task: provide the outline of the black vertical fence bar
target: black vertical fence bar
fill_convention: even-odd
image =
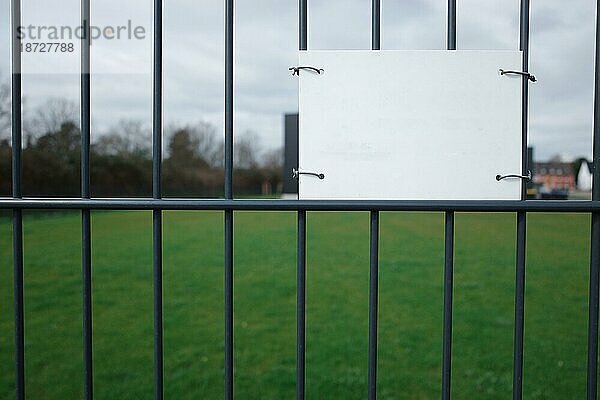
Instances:
[[[225,0],[225,185],[224,190],[226,199],[233,199],[233,128],[234,78],[234,0]],[[234,350],[233,345],[234,325],[233,292],[234,288],[233,267],[233,210],[225,210],[224,217],[225,226],[224,261],[224,285],[225,307],[224,313],[225,319],[225,371],[224,376],[225,384],[224,399],[232,400],[234,395]]]
[[[452,343],[452,324],[453,302],[453,270],[454,248],[454,212],[446,212],[445,217],[445,252],[444,275],[444,311],[443,342],[442,386],[442,398],[446,400],[451,398],[451,365]]]
[[[225,4],[226,8],[225,13],[225,156],[225,178],[224,193],[226,199],[233,199],[233,131],[234,81],[233,83],[234,75],[234,0],[225,0]]]
[[[308,46],[308,11],[307,0],[299,0],[299,50],[307,50]]]
[[[369,331],[368,374],[368,396],[369,400],[375,400],[377,397],[377,350],[378,328],[378,282],[379,262],[378,258],[379,248],[379,211],[370,211],[370,266],[369,289]],[[381,46],[381,0],[372,0],[371,43],[372,50],[380,50]]]
[[[456,23],[457,17],[456,0],[448,0],[447,19],[447,50],[456,50]]]
[[[521,0],[520,21],[520,49],[522,52],[522,68],[523,72],[529,72],[529,40],[530,0]],[[522,147],[522,174],[527,175],[529,170],[527,145],[528,143],[528,98],[529,80],[527,76],[522,76],[522,133],[521,137]],[[521,189],[521,200],[526,200],[527,196],[527,181],[522,180]]]
[[[12,80],[11,84],[12,150],[12,198],[22,198],[21,182],[22,174],[22,115],[21,111],[22,103],[21,46],[21,41],[17,33],[17,29],[21,24],[21,0],[12,0],[11,5],[11,66]],[[25,359],[24,336],[24,298],[23,293],[24,289],[23,254],[23,233],[22,210],[13,209],[13,250],[14,314],[15,324],[14,328],[15,338],[15,373],[16,399],[25,400]]]
[[[371,50],[380,50],[381,46],[381,0],[372,0],[372,17],[371,26],[372,30],[371,37]]]
[[[305,210],[298,210],[297,215],[298,222],[297,227],[297,291],[296,318],[297,328],[296,351],[296,396],[297,400],[303,400],[305,397],[305,381],[306,337],[306,274],[306,218],[307,214]],[[299,50],[307,50],[308,28],[308,17],[307,0],[299,0]]]
[[[523,361],[524,325],[525,281],[526,257],[526,212],[517,212],[517,239],[515,301],[515,311],[513,359],[513,399],[522,399]],[[530,6],[529,0],[521,0],[520,19],[520,49],[522,53],[522,66],[523,72],[528,72],[529,64],[529,28]],[[528,123],[528,87],[529,81],[527,77],[523,75],[522,83],[522,174],[526,176],[528,172],[527,147]],[[527,183],[523,181],[521,187],[521,200],[526,200],[527,192]]]
[[[297,257],[297,309],[296,313],[297,317],[297,333],[296,366],[296,398],[299,400],[304,399],[305,395],[305,341],[306,337],[305,333],[306,311],[305,307],[306,295],[306,255],[305,251],[306,247],[306,211],[300,210],[298,214],[297,239],[297,246],[298,250]]]
[[[369,400],[373,400],[377,398],[377,362],[378,308],[378,278],[379,262],[378,258],[379,246],[379,211],[371,211],[370,216],[370,273],[369,296],[369,342],[368,365],[368,396]]]
[[[225,263],[225,272],[224,276],[225,284],[225,347],[225,399],[229,400],[233,399],[234,379],[233,372],[233,281],[233,210],[225,210],[225,255],[224,259]]]
[[[89,199],[91,195],[90,186],[90,148],[91,126],[91,111],[90,48],[91,41],[90,32],[90,0],[81,0],[81,21],[84,33],[81,42],[81,190],[82,198]],[[84,361],[84,398],[88,400],[93,399],[93,363],[92,320],[92,280],[91,257],[91,217],[90,210],[82,210],[82,290],[83,312],[83,339]]]
[[[515,312],[514,337],[513,387],[513,399],[522,399],[523,358],[524,326],[524,305],[525,283],[525,260],[526,220],[526,212],[517,212],[517,246],[516,261]]]
[[[16,381],[16,398],[21,400],[25,398],[25,377],[24,322],[23,289],[24,288],[23,277],[23,244],[22,211],[15,209],[13,212],[13,251],[14,273],[14,282],[15,332],[15,355]]]
[[[600,213],[592,212],[591,237],[590,271],[589,292],[589,308],[588,341],[587,380],[587,396],[588,400],[595,400],[597,396],[598,328],[599,291],[600,237]],[[593,142],[593,177],[592,200],[596,201],[600,200],[600,78],[600,0],[597,1],[596,20],[595,61],[594,111]]]
[[[599,283],[600,243],[600,213],[592,212],[591,237],[590,274],[589,291],[589,312],[588,335],[587,383],[587,396],[588,400],[593,400],[597,399],[597,369],[598,347],[598,311],[599,301],[598,297]],[[596,172],[593,179],[597,178]],[[595,169],[599,164],[595,164]],[[597,160],[596,154],[594,159]]]
[[[83,338],[84,360],[84,398],[88,400],[93,399],[93,367],[92,344],[92,315],[91,284],[91,244],[90,235],[91,229],[90,210],[82,210],[82,274],[83,288],[82,292],[83,302]]]
[[[442,399],[447,400],[451,398],[451,366],[452,344],[452,327],[453,305],[453,277],[454,255],[454,227],[455,217],[454,212],[445,212],[445,251],[444,274],[444,303],[443,326],[443,344],[442,367]],[[448,0],[447,17],[447,50],[456,50],[456,0]]]
[[[160,199],[162,195],[161,184],[162,138],[162,49],[163,27],[163,0],[154,0],[154,16],[153,29],[154,33],[153,68],[153,198]],[[154,375],[155,399],[162,400],[164,392],[163,387],[163,376],[164,372],[163,361],[163,289],[162,240],[162,210],[153,210],[153,267],[154,289]]]

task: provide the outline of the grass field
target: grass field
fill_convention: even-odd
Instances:
[[[439,399],[441,377],[443,244],[443,214],[407,213],[381,213],[379,359],[379,394],[382,399]],[[369,213],[309,213],[307,251],[307,397],[311,399],[366,399],[367,374],[369,249]],[[562,399],[585,397],[589,237],[589,215],[530,214],[528,225],[525,342],[524,398],[530,399]],[[295,335],[296,213],[235,213],[235,386],[237,399],[292,399],[295,394]],[[94,375],[96,399],[151,399],[153,394],[152,247],[151,213],[147,212],[93,212],[93,239]],[[164,212],[165,394],[169,399],[215,399],[223,397],[223,215],[219,212]],[[456,399],[508,399],[511,393],[514,296],[515,214],[457,214],[456,225],[453,392]],[[80,217],[78,213],[29,213],[25,217],[26,380],[29,399],[76,399],[82,396]],[[12,398],[14,382],[12,260],[10,218],[0,216],[0,399]]]

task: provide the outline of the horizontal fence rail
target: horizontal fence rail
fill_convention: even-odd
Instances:
[[[21,63],[20,42],[15,28],[21,24],[21,0],[11,0],[11,27],[12,197],[0,197],[0,210],[12,211],[15,320],[15,394],[17,399],[25,399],[25,340],[23,300],[23,210],[81,210],[82,219],[83,369],[84,398],[91,400],[94,394],[93,377],[91,210],[147,210],[153,213],[154,369],[155,399],[163,399],[164,362],[163,357],[163,253],[162,210],[203,210],[224,212],[224,311],[224,398],[230,400],[234,398],[234,211],[280,211],[297,212],[296,399],[305,399],[306,341],[306,239],[308,211],[370,211],[370,250],[369,279],[369,315],[368,367],[365,371],[368,381],[368,399],[377,399],[377,356],[379,273],[380,212],[445,212],[445,231],[443,336],[441,353],[442,399],[451,399],[453,282],[455,212],[495,213],[517,213],[515,316],[513,375],[513,399],[522,399],[525,295],[526,213],[588,213],[592,215],[589,287],[589,303],[587,389],[587,400],[597,399],[598,323],[600,264],[600,113],[600,24],[600,0],[597,0],[594,110],[593,185],[592,201],[554,201],[526,200],[526,187],[523,182],[521,200],[510,201],[478,200],[252,200],[233,199],[233,167],[235,31],[234,0],[225,0],[224,49],[225,100],[224,105],[224,179],[225,199],[182,199],[162,197],[161,182],[163,87],[162,77],[163,61],[163,0],[154,0],[153,115],[153,198],[91,198],[90,178],[91,82],[89,38],[82,40],[81,100],[82,104],[81,198],[30,198],[22,196],[22,122]],[[529,55],[529,0],[521,0],[519,48],[523,51],[523,71],[528,71]],[[299,51],[308,50],[308,0],[298,0]],[[381,0],[372,0],[371,50],[381,50]],[[526,149],[527,132],[528,79],[524,75],[522,105],[522,173],[528,172]],[[447,50],[456,50],[456,0],[448,0],[447,27]],[[90,24],[90,0],[81,0],[81,18],[83,24]]]
[[[591,213],[600,211],[600,201],[583,200],[579,201],[542,200],[488,201],[450,200],[420,201],[412,200],[256,200],[198,199],[168,199],[134,198],[88,199],[70,198],[66,199],[52,198],[26,198],[20,199],[0,198],[0,209],[80,209],[103,210],[185,210],[284,211],[422,211],[489,212],[558,212]]]

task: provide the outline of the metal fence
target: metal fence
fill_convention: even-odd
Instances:
[[[0,198],[0,209],[12,209],[13,221],[16,399],[25,399],[23,282],[23,227],[22,213],[24,209],[81,209],[82,223],[82,261],[84,388],[84,399],[93,399],[93,355],[91,285],[92,279],[90,210],[153,210],[154,325],[154,368],[155,399],[163,399],[163,295],[162,272],[162,210],[224,210],[224,286],[225,346],[224,397],[229,400],[234,398],[233,305],[233,233],[234,211],[245,210],[273,211],[278,210],[297,211],[297,338],[296,397],[303,400],[305,392],[305,367],[306,215],[307,211],[370,211],[370,256],[369,325],[368,365],[368,399],[377,398],[378,259],[380,211],[432,211],[445,212],[445,240],[442,387],[442,399],[449,399],[451,391],[454,225],[454,212],[516,212],[517,217],[515,314],[514,331],[513,399],[522,399],[523,350],[526,226],[528,212],[565,212],[592,213],[591,238],[587,378],[587,399],[597,399],[598,322],[600,247],[600,87],[600,27],[598,18],[600,0],[597,0],[593,150],[594,165],[593,172],[594,183],[591,201],[548,201],[526,200],[526,184],[522,182],[521,201],[321,201],[289,200],[233,200],[234,0],[225,1],[225,198],[216,200],[204,199],[163,199],[161,194],[162,104],[162,68],[163,0],[154,0],[153,117],[153,198],[130,198],[94,199],[90,198],[90,137],[91,127],[90,42],[89,35],[81,41],[82,58],[81,89],[81,199],[23,198],[21,186],[22,165],[21,64],[20,41],[14,28],[21,22],[21,0],[11,0],[12,132],[12,198]],[[529,0],[520,0],[520,49],[523,53],[522,68],[527,73],[529,61]],[[528,77],[522,76],[522,174],[527,174]],[[372,0],[372,50],[380,50],[381,14],[381,0]],[[307,0],[299,0],[299,50],[307,50],[308,36],[307,22],[308,8]],[[456,0],[448,0],[447,49],[456,50]],[[81,22],[84,27],[90,25],[90,0],[81,0]]]

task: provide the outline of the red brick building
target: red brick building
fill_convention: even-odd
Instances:
[[[543,189],[549,191],[556,189],[561,190],[573,191],[576,186],[576,178],[573,163],[565,162],[552,161],[550,162],[536,162],[535,164],[534,183],[541,185]]]

